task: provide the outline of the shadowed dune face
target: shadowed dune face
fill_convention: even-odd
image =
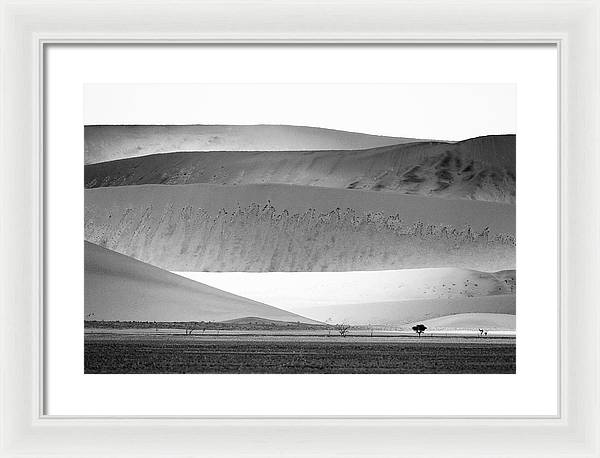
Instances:
[[[430,299],[375,303],[348,304],[323,307],[305,308],[304,313],[319,321],[336,323],[363,324],[368,323],[395,326],[458,314],[472,313],[485,314],[498,314],[515,315],[516,309],[516,297],[513,293],[508,295],[484,296],[455,299]]]
[[[167,152],[180,151],[287,151],[310,150],[341,150],[370,148],[419,141],[418,139],[381,136],[312,127],[281,125],[94,125],[85,127],[85,164],[94,163]]]
[[[174,152],[86,165],[85,170],[85,188],[150,184],[189,184],[202,183],[228,185],[275,183],[343,189],[355,189],[448,198],[514,203],[516,174],[515,158],[516,144],[514,134],[480,137],[455,143],[429,141],[396,145],[360,150],[312,151],[244,151]]]
[[[89,320],[151,321],[221,321],[254,316],[281,321],[315,323],[315,321],[283,310],[204,285],[85,241],[84,261],[85,267],[85,315]]]
[[[243,272],[376,270],[451,266],[490,271],[514,268],[515,244],[514,235],[508,231],[514,230],[514,206],[483,202],[438,199],[366,192],[293,186],[232,187],[203,185],[168,186],[152,185],[85,190],[85,238],[89,241],[171,271],[236,271]],[[306,208],[313,203],[319,210]],[[269,201],[272,196],[276,206]]]

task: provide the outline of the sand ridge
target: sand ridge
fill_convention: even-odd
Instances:
[[[288,184],[343,189],[357,189],[382,192],[418,195],[451,199],[462,199],[509,203],[515,203],[516,162],[515,158],[516,144],[514,135],[498,135],[475,138],[453,143],[428,141],[357,150],[275,151],[230,151],[170,152],[86,165],[85,170],[85,188],[149,184],[194,184],[201,183],[237,186],[252,184]]]
[[[315,127],[282,125],[90,125],[85,127],[85,164],[167,152],[178,151],[240,151],[257,150],[268,151],[361,149],[419,141],[418,139],[380,136]]]

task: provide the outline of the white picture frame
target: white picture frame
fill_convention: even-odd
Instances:
[[[1,4],[2,50],[1,87],[2,191],[0,349],[0,456],[174,456],[415,456],[561,456],[600,457],[600,357],[597,277],[600,273],[600,154],[600,85],[600,2],[596,0],[524,0],[519,2],[431,0],[427,2],[349,1],[306,2],[301,0],[164,2],[125,0],[109,2],[54,0],[40,2],[3,0]],[[555,43],[559,50],[560,246],[560,415],[551,418],[335,417],[61,417],[43,415],[44,196],[43,169],[44,133],[44,47],[53,43],[527,43]]]

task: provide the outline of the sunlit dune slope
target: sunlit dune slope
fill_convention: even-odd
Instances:
[[[151,185],[101,188],[85,190],[85,236],[87,240],[168,270],[177,271],[237,271],[241,272],[377,270],[434,267],[459,267],[487,271],[513,269],[515,265],[515,214],[513,205],[484,202],[436,199],[395,194],[283,185],[220,186],[201,184],[197,185]]]
[[[449,299],[429,299],[372,303],[359,303],[330,306],[322,306],[303,309],[304,315],[320,321],[335,323],[387,325],[404,325],[410,323],[458,314],[471,313],[487,313],[515,315],[516,307],[516,297],[513,293],[504,295]]]
[[[245,151],[173,152],[87,165],[85,169],[85,188],[149,184],[184,184],[203,183],[227,185],[261,184],[288,184],[343,189],[355,189],[393,193],[422,195],[452,199],[463,199],[510,203],[515,203],[516,168],[515,163],[516,137],[512,135],[495,135],[475,138],[453,143],[431,141],[393,145],[361,150],[307,151]]]
[[[361,149],[419,141],[418,139],[380,136],[322,128],[284,125],[93,125],[85,127],[85,163],[93,163],[151,154],[178,151],[246,151],[250,150],[271,151]]]
[[[515,331],[516,327],[516,315],[512,314],[488,313],[461,313],[412,323],[409,327],[414,324],[424,324],[430,330],[446,330],[465,329],[473,330],[484,329],[485,331],[496,330],[502,330]]]
[[[90,243],[85,242],[84,260],[85,268],[85,281],[84,304],[85,316],[86,320],[189,321],[222,321],[252,316],[273,320],[309,323],[315,323],[314,321],[292,313],[207,286]]]

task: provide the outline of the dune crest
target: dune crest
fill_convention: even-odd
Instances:
[[[276,151],[362,149],[418,141],[419,139],[381,136],[314,127],[282,125],[90,125],[85,127],[85,164],[167,152],[178,151]]]

